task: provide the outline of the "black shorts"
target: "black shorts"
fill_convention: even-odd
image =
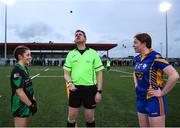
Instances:
[[[88,109],[94,109],[96,107],[95,96],[97,92],[97,88],[94,84],[94,86],[76,86],[77,90],[74,92],[70,91],[69,100],[69,106],[72,107],[76,108],[80,108],[83,103],[83,106]]]
[[[13,113],[13,117],[22,117],[20,118],[29,117],[31,114],[31,112],[29,108],[27,107],[29,106],[23,105],[19,106],[19,108],[15,111]]]

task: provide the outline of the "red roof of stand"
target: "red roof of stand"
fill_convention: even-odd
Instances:
[[[19,45],[24,45],[28,47],[32,50],[71,50],[75,48],[77,46],[73,43],[7,43],[7,49],[9,50],[13,50]],[[111,49],[117,46],[117,44],[97,44],[87,43],[87,45],[86,43],[87,47],[93,48],[95,50],[106,51]],[[4,43],[0,43],[0,50],[4,50]]]

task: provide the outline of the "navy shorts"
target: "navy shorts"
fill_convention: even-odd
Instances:
[[[160,116],[165,115],[167,114],[167,110],[166,97],[164,96],[162,97],[153,97],[149,99],[143,98],[139,98],[138,96],[136,103],[137,108],[138,112],[142,113],[147,114],[148,117],[156,117]]]

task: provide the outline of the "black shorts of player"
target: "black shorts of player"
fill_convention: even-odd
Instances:
[[[91,86],[81,86],[83,85],[79,86],[80,85],[76,86],[77,90],[73,92],[71,91],[70,90],[69,101],[69,106],[75,108],[80,108],[82,104],[84,107],[85,108],[90,109],[94,109],[96,107],[95,96],[97,92],[97,87],[95,85]]]
[[[14,112],[13,113],[13,117],[19,117],[23,118],[28,117],[32,114],[31,113],[28,107],[24,106],[25,107],[20,107]]]

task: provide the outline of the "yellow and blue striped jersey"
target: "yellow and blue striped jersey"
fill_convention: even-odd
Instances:
[[[142,54],[137,55],[135,58],[136,63],[134,68],[135,76],[137,80],[137,85],[136,92],[138,97],[147,98],[147,99],[152,97],[147,95],[147,91],[149,88],[158,89],[159,87],[162,88],[163,86],[163,69],[170,64],[158,53],[157,52],[150,49],[149,53],[145,55],[140,55]]]

